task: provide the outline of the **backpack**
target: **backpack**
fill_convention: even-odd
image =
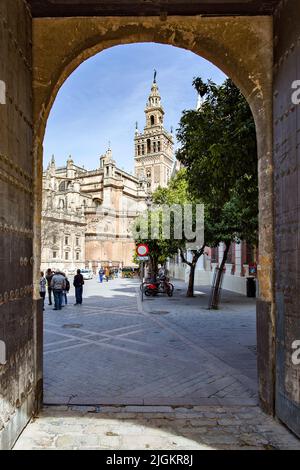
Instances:
[[[66,279],[66,290],[65,288],[66,292],[68,292],[70,291],[70,283],[68,279]]]
[[[56,274],[55,276],[54,274],[52,281],[53,285],[53,289],[56,290],[62,290],[63,288],[65,278],[61,275],[60,274]]]

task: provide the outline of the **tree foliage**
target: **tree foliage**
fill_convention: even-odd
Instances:
[[[220,285],[221,273],[225,264],[231,243],[245,240],[251,244],[257,244],[258,228],[258,191],[257,150],[255,124],[248,103],[232,81],[228,79],[220,86],[210,81],[204,83],[201,78],[195,78],[193,85],[204,100],[199,110],[184,111],[177,134],[181,146],[176,155],[178,159],[186,168],[190,192],[205,204],[205,236],[207,245],[216,246],[221,242],[225,242],[225,249],[217,280],[216,299]]]
[[[251,111],[246,100],[229,78],[220,87],[211,81],[206,84],[198,77],[194,81],[194,85],[198,92],[206,91],[205,99],[200,109],[187,111],[183,113],[177,135],[179,141],[181,145],[176,155],[186,168],[190,192],[205,204],[213,225],[212,230],[215,240],[224,241],[246,240],[251,243],[255,244],[257,240],[258,212],[258,183],[256,138],[255,125]]]

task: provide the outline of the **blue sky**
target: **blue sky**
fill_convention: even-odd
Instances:
[[[165,112],[165,126],[169,131],[172,125],[176,131],[183,110],[195,108],[197,100],[196,92],[192,86],[193,77],[200,76],[204,79],[210,78],[220,84],[226,77],[219,69],[209,62],[191,52],[171,46],[148,43],[118,46],[105,50],[80,65],[62,86],[51,111],[47,126],[44,144],[44,165],[48,164],[53,153],[58,166],[64,165],[68,156],[72,155],[75,163],[82,164],[89,169],[96,169],[99,164],[99,156],[105,152],[110,141],[114,157],[119,167],[129,171],[133,170],[134,146],[133,142],[136,120],[141,131],[144,127],[145,123],[144,109],[149,94],[153,78],[153,69],[157,70],[157,81],[160,91]]]

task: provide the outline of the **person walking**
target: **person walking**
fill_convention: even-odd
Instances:
[[[40,272],[41,276],[39,286],[40,286],[39,291],[40,289],[40,296],[43,300],[43,312],[45,309],[44,305],[46,293],[46,284],[47,282],[45,277],[44,276],[44,272]]]
[[[77,270],[77,275],[75,275],[73,283],[75,290],[76,301],[75,305],[82,305],[82,298],[84,281],[83,277],[81,273],[80,269]]]
[[[46,277],[48,289],[48,295],[49,305],[52,305],[52,293],[51,282],[53,275],[53,273],[51,269],[49,268],[46,273]]]
[[[109,280],[110,275],[110,271],[109,267],[106,267],[105,272],[106,281],[108,282]]]
[[[101,267],[99,271],[99,279],[100,283],[103,283],[104,271],[105,270]]]
[[[52,310],[61,310],[62,306],[63,290],[65,290],[66,286],[66,282],[65,278],[62,273],[58,270],[57,270],[55,274],[53,276],[51,282],[51,287],[53,291],[54,295],[55,308]]]

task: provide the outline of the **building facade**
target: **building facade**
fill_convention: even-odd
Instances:
[[[110,148],[100,158],[98,168],[92,171],[87,170],[81,166],[76,165],[70,156],[65,167],[56,167],[54,156],[43,176],[42,248],[42,270],[49,268],[72,272],[76,269],[86,267],[96,272],[100,266],[122,267],[134,264],[133,259],[135,244],[132,238],[131,229],[137,215],[145,210],[147,199],[156,188],[166,186],[171,176],[174,165],[173,139],[171,134],[166,131],[163,124],[164,114],[156,79],[154,80],[145,110],[146,122],[144,132],[140,133],[136,129],[135,138],[134,176],[117,167]]]

